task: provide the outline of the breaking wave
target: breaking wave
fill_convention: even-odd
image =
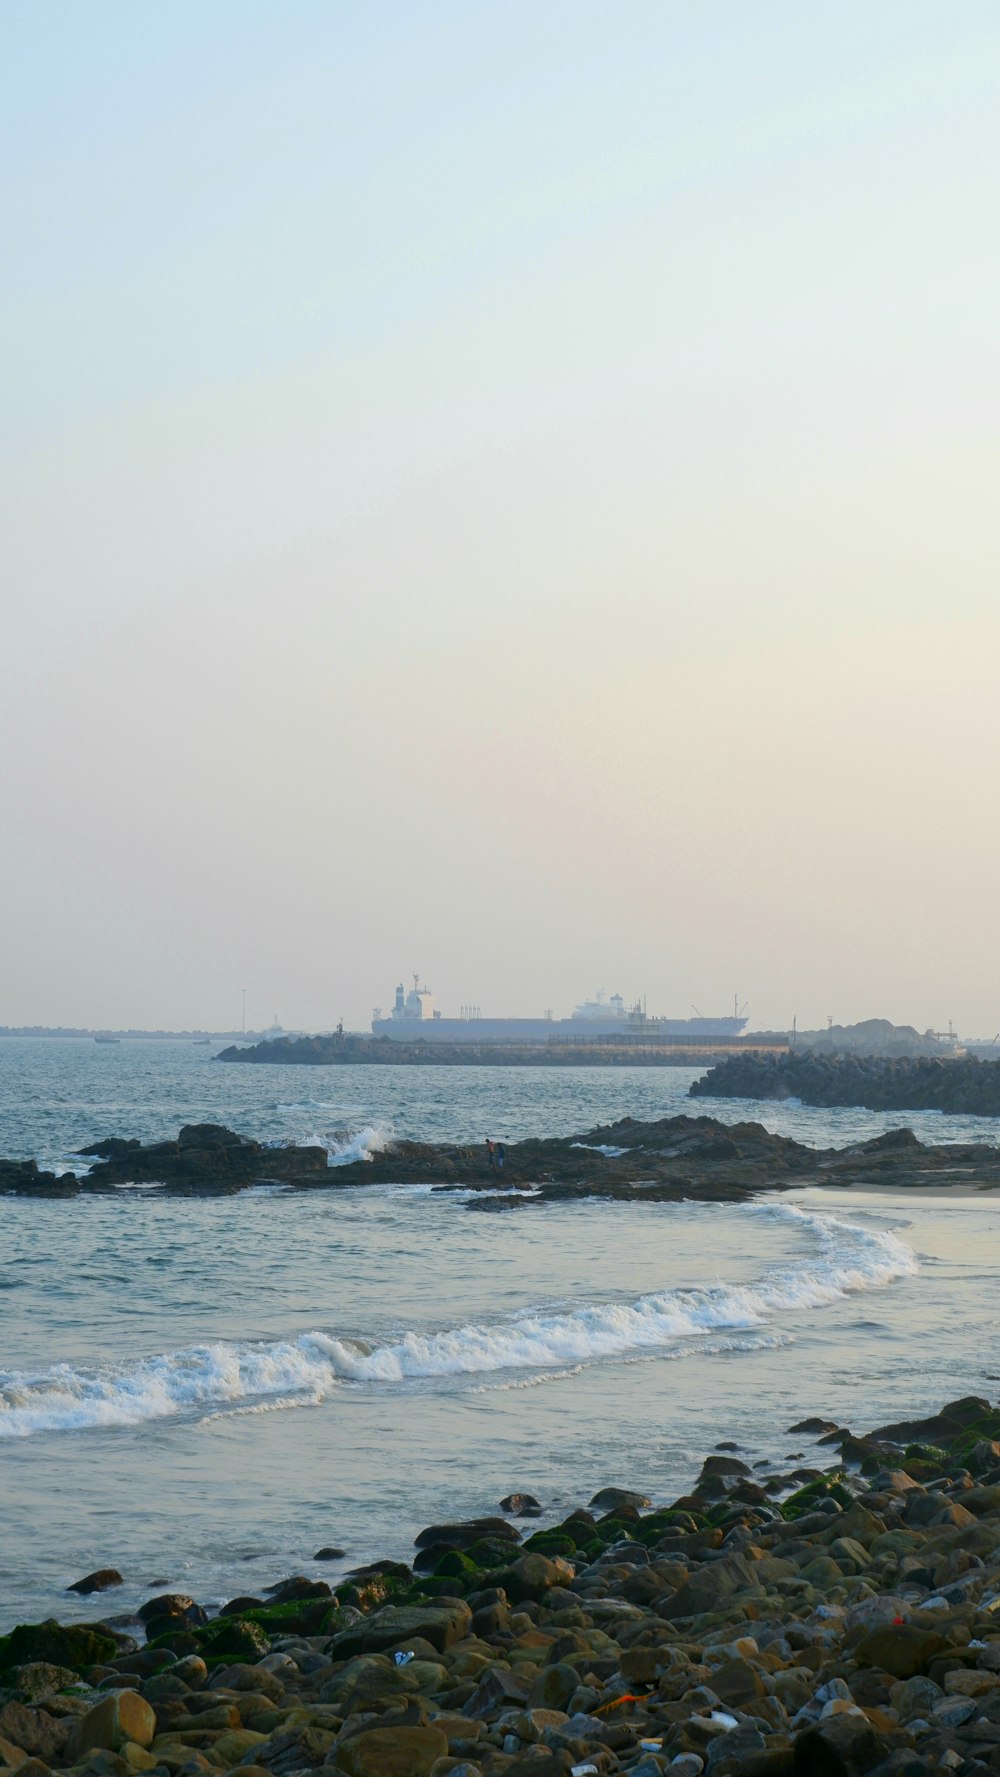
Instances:
[[[0,1440],[47,1432],[134,1425],[187,1411],[203,1418],[226,1410],[316,1404],[343,1383],[390,1385],[431,1378],[487,1376],[506,1371],[554,1371],[637,1354],[684,1355],[676,1343],[699,1338],[698,1352],[738,1350],[741,1342],[712,1335],[753,1332],[783,1313],[822,1308],[850,1294],[885,1286],[917,1270],[916,1254],[895,1234],[785,1205],[752,1204],[741,1212],[789,1223],[812,1248],[802,1262],[786,1261],[752,1283],[666,1289],[631,1301],[525,1311],[490,1324],[468,1324],[431,1332],[409,1330],[378,1343],[317,1330],[288,1341],[206,1344],[90,1371],[62,1364],[35,1376],[0,1371]]]
[[[302,1145],[326,1148],[329,1166],[339,1166],[361,1161],[370,1161],[374,1155],[385,1150],[391,1140],[390,1132],[379,1125],[370,1124],[357,1131],[348,1133],[340,1132],[331,1137],[311,1136]]]

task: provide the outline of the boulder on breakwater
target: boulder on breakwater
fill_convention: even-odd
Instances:
[[[288,1777],[294,1772],[350,1777],[565,1777],[572,1771],[651,1777],[840,1777],[984,1777],[1000,1769],[1000,1408],[975,1395],[948,1403],[939,1413],[858,1433],[811,1419],[788,1430],[817,1439],[807,1464],[790,1469],[712,1455],[684,1496],[650,1506],[644,1493],[616,1485],[526,1538],[503,1518],[433,1526],[417,1534],[415,1563],[376,1562],[331,1586],[298,1574],[267,1589],[268,1599],[236,1598],[213,1619],[187,1595],[152,1598],[129,1624],[21,1626],[0,1639],[0,1770],[38,1777],[61,1771],[77,1777],[198,1777],[239,1770],[246,1777]]]
[[[1000,1117],[1000,1061],[985,1062],[973,1057],[941,1058],[898,1058],[794,1052],[776,1057],[753,1054],[729,1057],[689,1087],[691,1097],[735,1097],[767,1100],[797,1098],[807,1105],[830,1107],[861,1107],[877,1111],[934,1110],[961,1115]]]

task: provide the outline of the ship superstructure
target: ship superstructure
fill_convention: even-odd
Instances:
[[[729,1016],[676,1019],[648,1016],[638,1000],[628,1010],[622,996],[600,994],[577,1005],[570,1017],[483,1017],[476,1006],[463,1007],[461,1017],[445,1017],[434,1006],[431,991],[414,975],[411,990],[398,983],[393,1008],[386,1018],[376,1007],[371,1026],[373,1035],[399,1041],[544,1043],[588,1041],[707,1044],[736,1042],[749,1021],[737,1009]]]

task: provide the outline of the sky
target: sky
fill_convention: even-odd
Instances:
[[[995,908],[1000,883],[998,542],[1000,23],[994,0],[501,0],[229,0],[139,8],[127,0],[36,0],[0,10],[0,650],[0,1022],[224,1029],[247,1024],[358,1028],[418,969],[444,1013],[563,1014],[601,987],[675,1017],[747,1004],[754,1029],[876,1017],[991,1037],[1000,1024]]]

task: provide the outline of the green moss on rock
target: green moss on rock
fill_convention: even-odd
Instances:
[[[846,1510],[854,1503],[854,1497],[842,1480],[843,1470],[833,1474],[822,1476],[801,1488],[781,1504],[783,1518],[792,1521],[814,1510],[823,1499],[830,1498]]]
[[[270,1651],[271,1643],[265,1630],[260,1623],[247,1617],[219,1617],[195,1631],[199,1649],[203,1654],[224,1655],[236,1658],[260,1658]]]
[[[40,1661],[81,1673],[96,1664],[103,1664],[117,1656],[118,1645],[112,1636],[88,1625],[61,1625],[53,1617],[38,1624],[20,1624],[0,1640],[0,1671]]]

